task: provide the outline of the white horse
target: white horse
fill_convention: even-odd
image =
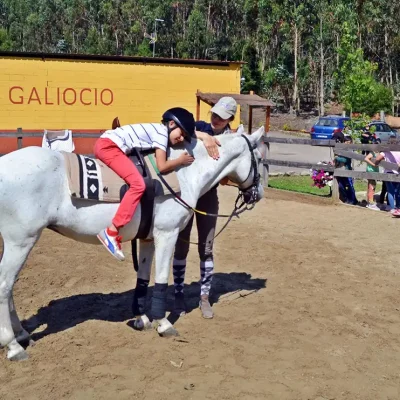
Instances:
[[[0,230],[3,240],[3,253],[0,265],[0,347],[8,347],[7,358],[11,360],[21,360],[27,358],[27,353],[19,342],[30,342],[30,335],[22,326],[16,312],[12,292],[15,281],[31,250],[39,238],[43,229],[49,228],[63,235],[78,241],[99,245],[96,235],[100,230],[109,225],[118,207],[118,203],[101,203],[71,198],[69,191],[64,159],[61,153],[37,147],[27,147],[0,158]],[[232,134],[220,136],[220,157],[218,161],[210,158],[201,142],[195,140],[190,144],[185,144],[187,151],[193,153],[195,160],[192,165],[180,168],[177,172],[182,199],[194,208],[199,198],[223,178],[227,176],[242,189],[252,191],[254,201],[259,201],[263,196],[263,187],[256,178],[257,161],[262,157],[257,149],[265,129],[261,128],[251,135]],[[154,243],[141,241],[138,282],[148,281],[155,246],[155,285],[153,293],[152,313],[159,335],[176,333],[171,323],[165,318],[166,308],[166,290],[174,247],[180,230],[184,229],[193,212],[171,195],[156,197],[152,227],[148,239],[154,239]],[[137,233],[141,216],[140,205],[130,223],[120,231],[124,241],[130,241]],[[140,314],[139,327],[147,327],[149,323],[142,307],[136,307],[136,314]],[[169,158],[177,158],[185,149],[171,149]]]

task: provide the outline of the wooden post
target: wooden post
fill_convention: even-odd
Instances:
[[[248,105],[249,109],[248,124],[248,134],[251,134],[252,126],[252,118],[253,110],[251,105]]]
[[[23,144],[22,141],[23,137],[23,133],[22,128],[17,128],[17,135],[18,133],[17,140],[17,146],[18,150],[22,148]]]
[[[339,203],[340,199],[339,198],[339,187],[337,179],[334,174],[334,176],[332,188],[332,199],[334,203]]]
[[[271,107],[269,106],[267,106],[266,112],[265,129],[265,133],[269,132],[270,127],[270,123]]]
[[[265,164],[261,161],[259,168],[259,173],[260,173],[263,185],[264,188],[268,188],[269,172],[269,165]],[[261,150],[262,160],[266,160],[269,158],[270,154],[270,143],[266,142],[264,142]]]
[[[199,96],[197,94],[196,96],[197,105],[196,108],[196,121],[199,121],[200,119],[200,101],[201,101]]]

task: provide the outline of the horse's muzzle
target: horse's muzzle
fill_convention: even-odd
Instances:
[[[242,194],[244,203],[249,204],[253,204],[259,201],[260,200],[260,196],[258,188],[258,185],[252,185],[252,186],[244,191],[242,191]]]

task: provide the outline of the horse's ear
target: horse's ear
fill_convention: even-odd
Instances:
[[[236,133],[240,134],[244,134],[245,132],[243,124],[240,124],[237,129],[236,132]]]
[[[115,129],[121,126],[120,123],[119,118],[118,117],[114,118],[114,119],[112,123],[112,129]]]
[[[261,126],[261,127],[250,135],[248,137],[252,144],[256,146],[260,141],[263,136],[265,131],[264,126]]]

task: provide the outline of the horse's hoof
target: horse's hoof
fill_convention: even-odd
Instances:
[[[132,324],[133,329],[140,331],[143,331],[148,330],[152,328],[151,324],[146,323],[140,318],[138,318],[134,320]]]
[[[28,353],[24,350],[23,350],[19,352],[18,353],[13,355],[7,358],[11,361],[23,361],[28,359],[29,357]]]
[[[165,330],[161,332],[160,331],[160,326],[159,328],[158,326],[157,331],[159,335],[160,336],[166,338],[179,336],[179,332],[175,329],[176,328],[170,327]]]

